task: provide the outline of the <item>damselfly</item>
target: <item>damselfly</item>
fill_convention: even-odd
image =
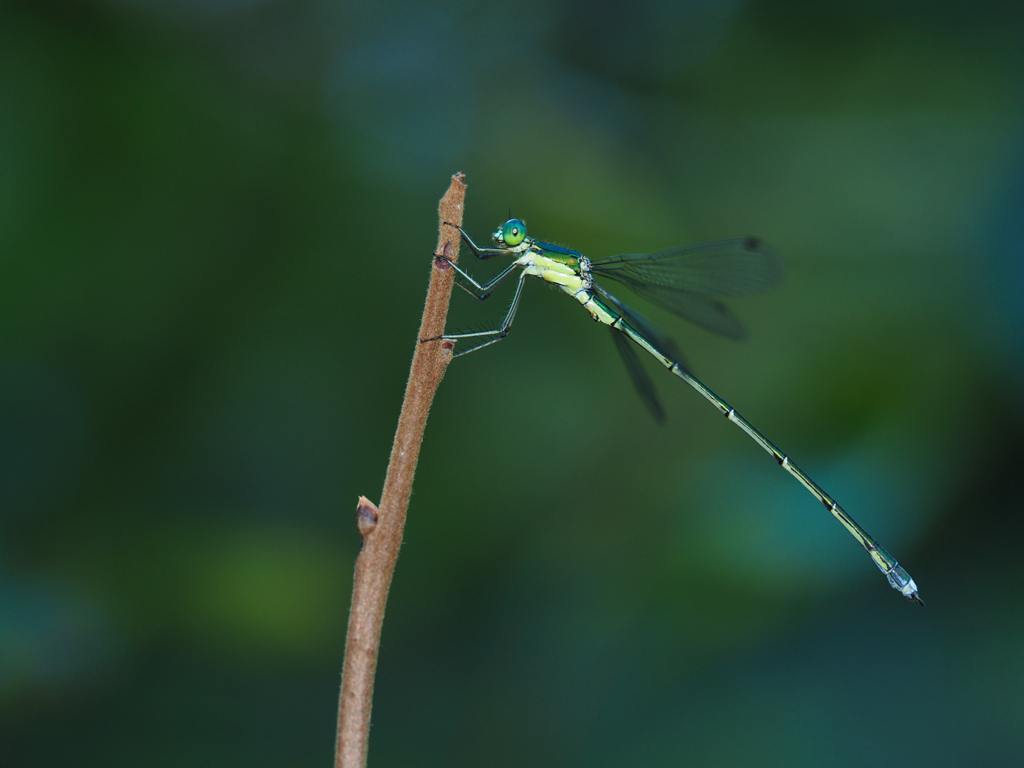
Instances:
[[[458,226],[464,242],[479,260],[512,255],[515,260],[488,283],[480,284],[445,256],[438,256],[469,283],[458,285],[480,300],[487,299],[498,286],[517,270],[521,270],[508,313],[498,329],[443,336],[423,341],[476,339],[480,342],[456,354],[463,355],[502,340],[508,333],[514,320],[526,276],[535,276],[560,287],[586,309],[594,320],[608,326],[638,394],[657,421],[665,420],[653,385],[629,341],[634,342],[699,393],[760,446],[805,487],[842,524],[864,548],[892,586],[906,598],[924,605],[915,583],[908,573],[824,490],[737,411],[685,368],[673,342],[642,316],[626,306],[594,280],[599,276],[622,282],[642,297],[710,330],[731,337],[740,337],[744,331],[720,298],[754,294],[778,284],[783,272],[776,254],[757,238],[727,239],[648,254],[619,255],[593,261],[579,252],[529,238],[523,221],[511,218],[492,235],[497,247],[481,248]]]

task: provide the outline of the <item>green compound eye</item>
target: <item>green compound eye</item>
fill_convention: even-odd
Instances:
[[[502,229],[502,238],[506,245],[513,246],[519,245],[523,241],[526,236],[526,228],[523,222],[517,219],[510,219],[504,225]]]

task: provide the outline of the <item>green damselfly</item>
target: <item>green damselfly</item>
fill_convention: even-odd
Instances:
[[[636,390],[656,421],[666,418],[651,382],[630,342],[634,342],[705,398],[771,456],[784,469],[797,479],[862,545],[893,588],[909,600],[924,604],[913,579],[833,498],[731,406],[686,369],[673,342],[638,313],[629,308],[595,281],[596,276],[622,282],[636,293],[673,312],[712,331],[735,338],[742,336],[742,328],[720,298],[755,294],[776,285],[782,278],[782,267],[773,250],[757,238],[727,239],[646,254],[622,255],[593,260],[576,251],[530,238],[521,219],[508,219],[492,236],[497,247],[479,248],[460,226],[461,238],[479,260],[511,255],[515,260],[488,283],[480,284],[445,256],[436,256],[440,264],[453,267],[469,284],[456,283],[479,300],[486,299],[508,276],[521,269],[509,310],[499,329],[443,336],[423,341],[476,339],[480,342],[455,354],[464,355],[500,341],[508,334],[515,316],[526,276],[536,276],[559,287],[578,301],[594,320],[608,326]]]

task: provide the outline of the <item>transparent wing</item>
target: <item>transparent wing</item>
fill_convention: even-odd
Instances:
[[[615,328],[610,328],[614,341],[633,384],[642,401],[657,422],[663,424],[666,420],[666,416],[658,398],[654,385],[647,373],[629,338]],[[685,369],[685,364],[679,351],[674,342],[643,316],[628,307],[602,287],[596,284],[592,287],[603,299],[608,301],[619,313],[657,349]]]
[[[718,297],[734,297],[756,294],[778,285],[784,274],[780,261],[774,251],[759,239],[747,237],[730,239],[674,248],[652,254],[621,255],[591,261],[591,274],[622,282],[638,294],[688,320],[717,333],[734,338],[741,338],[744,334],[741,324]]]
[[[628,307],[600,285],[594,283],[593,288],[602,298],[606,300],[657,349],[673,361],[679,363],[681,367],[688,370],[681,354],[674,341],[666,335],[660,329],[638,312]]]
[[[658,397],[653,383],[643,366],[631,342],[625,335],[613,328],[609,328],[610,332],[633,384],[642,401],[657,423],[662,423],[666,422],[666,416]]]

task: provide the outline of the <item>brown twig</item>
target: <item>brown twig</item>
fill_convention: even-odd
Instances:
[[[443,334],[455,271],[443,260],[435,259],[403,404],[393,445],[379,509],[364,497],[360,497],[357,509],[357,524],[363,537],[362,548],[356,561],[340,697],[335,762],[336,768],[361,768],[366,765],[373,685],[385,606],[402,538],[412,484],[427,417],[434,395],[452,356],[452,344],[444,342],[420,343],[420,339],[434,338]],[[461,225],[465,192],[464,175],[459,173],[452,177],[451,185],[440,202],[440,234],[437,253],[443,254],[453,261],[457,260],[460,237],[458,230],[446,223]]]

